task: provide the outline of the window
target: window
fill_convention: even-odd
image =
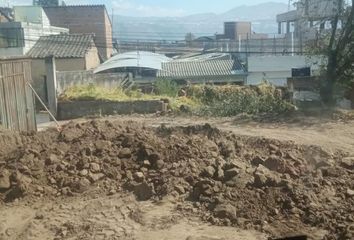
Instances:
[[[4,29],[0,29],[0,48],[23,47],[21,46],[24,46],[24,41],[22,31],[22,29],[18,28],[14,29],[8,28],[2,28]]]

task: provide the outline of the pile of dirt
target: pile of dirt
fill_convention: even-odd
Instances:
[[[225,225],[260,230],[275,236],[290,233],[300,232],[314,235],[314,229],[323,231],[321,238],[330,239],[351,239],[354,235],[354,158],[341,153],[331,155],[316,146],[300,146],[293,143],[266,139],[237,136],[231,133],[224,133],[209,125],[173,128],[160,127],[156,129],[148,128],[133,122],[92,121],[83,123],[70,123],[64,127],[60,133],[50,130],[35,134],[22,135],[21,140],[12,145],[18,148],[10,154],[0,157],[0,196],[4,203],[22,199],[30,202],[37,199],[66,198],[72,196],[88,195],[92,192],[111,195],[124,191],[133,192],[138,200],[159,200],[165,197],[171,197],[178,203],[175,210],[182,211],[185,215],[198,216],[215,225]]]

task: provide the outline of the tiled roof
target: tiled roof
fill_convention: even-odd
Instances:
[[[200,77],[207,76],[211,77],[216,76],[214,77],[221,76],[234,76],[238,74],[242,74],[244,73],[242,65],[238,61],[234,60],[213,60],[209,61],[176,61],[166,62],[162,63],[162,70],[158,71],[157,77],[162,78],[177,78]]]
[[[93,40],[94,34],[60,34],[58,35],[42,36],[35,44],[28,53],[27,55],[32,58],[44,58],[49,56],[53,56],[59,58],[78,58],[85,57],[86,54],[94,44]]]

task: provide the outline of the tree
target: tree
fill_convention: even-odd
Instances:
[[[336,0],[338,9],[331,22],[331,31],[328,35],[324,35],[319,38],[320,43],[317,43],[318,48],[327,56],[328,60],[326,66],[326,75],[321,88],[321,93],[324,103],[328,105],[333,105],[335,101],[335,89],[337,86],[352,87],[354,80],[354,0],[351,0],[351,5],[344,6],[344,0]]]

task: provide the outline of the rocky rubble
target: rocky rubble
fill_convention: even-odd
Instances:
[[[188,215],[197,215],[215,225],[238,226],[247,229],[256,229],[276,235],[301,231],[310,235],[313,228],[326,230],[323,239],[352,239],[354,235],[354,187],[353,158],[341,153],[330,155],[318,147],[310,146],[299,146],[292,143],[265,139],[244,137],[222,132],[208,125],[179,128],[167,128],[163,126],[156,129],[148,128],[133,122],[126,123],[102,121],[93,121],[84,123],[70,123],[64,127],[60,133],[50,130],[35,134],[22,135],[16,146],[17,150],[0,158],[0,196],[3,202],[9,202],[20,199],[31,201],[37,198],[55,198],[77,196],[84,194],[89,195],[91,191],[111,195],[121,191],[132,191],[138,200],[158,200],[167,196],[175,198],[179,203],[176,209]]]

